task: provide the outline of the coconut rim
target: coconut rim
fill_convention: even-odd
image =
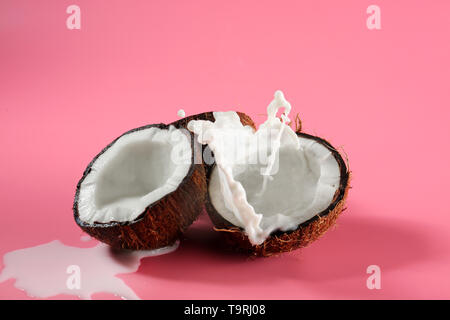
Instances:
[[[317,220],[326,216],[335,209],[338,204],[344,199],[346,191],[348,187],[350,173],[344,160],[338,151],[325,139],[305,133],[296,131],[298,137],[314,140],[327,148],[333,155],[339,166],[340,175],[339,186],[334,195],[333,200],[327,208],[316,214],[311,218],[299,224],[296,229],[285,231],[278,230],[271,233],[265,241],[274,236],[282,234],[289,234],[305,227]],[[223,217],[216,209],[212,203],[209,193],[209,186],[206,195],[206,200],[214,212],[207,211],[208,215],[214,215],[215,219],[219,218],[220,224],[220,228],[224,227],[228,229],[222,231],[229,231],[234,230],[242,232],[246,232],[244,228],[234,225]],[[217,164],[213,164],[208,176],[207,177],[207,181],[208,187],[211,175]],[[213,224],[218,227],[213,221]]]
[[[81,178],[77,184],[73,206],[74,218],[77,224],[81,227],[86,227],[107,228],[119,226],[128,226],[139,222],[148,214],[152,207],[156,205],[167,197],[176,192],[191,178],[196,168],[199,164],[195,164],[195,156],[194,139],[193,134],[189,132],[191,143],[191,165],[186,175],[179,184],[176,189],[166,194],[161,198],[151,203],[135,218],[129,221],[114,221],[103,223],[99,222],[89,223],[80,219],[78,209],[78,202],[81,185],[91,171],[93,165],[99,157],[103,154],[121,138],[126,135],[135,132],[152,128],[157,128],[163,130],[168,130],[170,126],[174,126],[177,129],[181,129],[177,122],[174,122],[170,124],[166,124],[162,123],[145,125],[140,127],[135,128],[125,132],[115,139],[100,151],[90,162],[84,171]]]

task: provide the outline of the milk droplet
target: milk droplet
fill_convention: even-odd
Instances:
[[[177,114],[180,118],[184,118],[186,115],[184,110],[183,109],[179,109],[177,113]]]
[[[80,240],[84,242],[87,242],[93,239],[88,235],[82,235],[80,238]]]

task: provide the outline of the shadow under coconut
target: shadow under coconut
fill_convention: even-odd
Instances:
[[[354,277],[366,277],[366,267],[373,264],[379,265],[385,271],[403,267],[429,258],[432,252],[431,245],[427,240],[425,233],[421,233],[417,225],[396,220],[377,219],[366,215],[367,211],[351,205],[337,221],[337,226],[328,231],[323,237],[306,248],[268,258],[252,258],[223,250],[219,232],[214,232],[207,216],[203,214],[195,224],[186,233],[186,239],[182,240],[179,249],[171,254],[144,259],[138,273],[169,279],[198,282],[205,282],[223,285],[248,284],[254,283],[260,285],[263,278],[265,285],[283,280],[303,282],[321,282]]]

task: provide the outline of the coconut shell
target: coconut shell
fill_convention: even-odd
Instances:
[[[192,164],[188,172],[176,190],[166,195],[159,200],[149,205],[135,220],[128,222],[117,222],[88,224],[79,218],[78,201],[81,184],[91,170],[92,166],[99,156],[109,149],[120,137],[133,132],[154,127],[161,129],[168,129],[169,125],[161,124],[153,124],[130,130],[116,139],[106,147],[91,161],[77,185],[73,209],[75,220],[82,230],[91,236],[115,248],[139,250],[148,250],[173,245],[182,234],[194,221],[202,211],[206,192],[205,170],[202,164],[195,164],[194,157],[199,155],[192,154]],[[191,135],[191,148],[195,151],[193,135]]]
[[[295,230],[286,232],[278,231],[272,234],[260,245],[252,245],[249,240],[243,229],[232,224],[221,216],[214,207],[207,191],[205,206],[208,214],[215,227],[214,229],[222,234],[224,241],[224,245],[231,250],[242,252],[249,255],[266,257],[284,252],[288,252],[308,245],[323,235],[329,228],[335,224],[337,218],[345,209],[345,201],[349,190],[350,174],[345,162],[339,153],[330,143],[323,139],[305,133],[297,132],[298,136],[303,138],[312,139],[322,144],[332,153],[339,165],[341,178],[339,187],[336,192],[333,200],[329,207],[312,218],[304,222]],[[208,182],[212,169],[207,178]]]

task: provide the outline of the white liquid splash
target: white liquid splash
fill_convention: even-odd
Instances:
[[[287,124],[289,120],[288,115],[292,107],[279,90],[275,92],[274,98],[267,108],[267,119],[255,133],[250,127],[242,125],[236,112],[214,112],[215,122],[200,120],[193,120],[188,123],[188,129],[196,134],[199,143],[208,145],[214,154],[220,180],[220,185],[225,205],[234,215],[245,228],[246,233],[251,243],[255,245],[261,244],[275,230],[284,226],[285,220],[282,215],[277,215],[278,220],[268,228],[262,229],[261,224],[264,215],[256,212],[252,205],[248,202],[246,192],[241,183],[233,177],[233,166],[237,163],[234,155],[239,153],[248,155],[257,154],[260,141],[270,141],[270,155],[268,159],[266,168],[260,173],[265,177],[260,193],[265,191],[267,181],[274,173],[274,166],[281,145],[292,144],[296,149],[301,148],[296,134]],[[284,108],[285,113],[281,115],[282,121],[275,116],[280,108]],[[275,137],[271,134],[276,131]]]
[[[277,124],[278,119],[276,117],[277,112],[280,108],[284,108],[284,112],[281,116],[282,121],[275,139],[273,142],[272,150],[269,157],[267,166],[261,174],[263,175],[263,184],[261,190],[257,195],[260,196],[265,192],[267,185],[268,180],[272,180],[273,168],[279,152],[281,144],[281,139],[284,131],[290,121],[288,116],[291,110],[291,106],[289,102],[285,99],[284,94],[279,90],[275,92],[273,101],[269,105],[267,109],[268,119],[264,125],[270,125]]]
[[[15,286],[24,291],[31,297],[46,298],[61,294],[75,295],[83,299],[91,299],[93,294],[103,292],[111,293],[125,299],[140,299],[132,289],[126,285],[124,281],[117,277],[118,274],[132,273],[137,271],[141,260],[146,257],[156,256],[172,252],[177,249],[178,243],[171,247],[167,247],[149,251],[115,251],[105,244],[101,243],[91,248],[80,248],[65,245],[57,239],[48,243],[28,248],[12,251],[5,254],[3,259],[4,267],[0,274],[0,283],[10,279],[16,279]],[[69,285],[76,276],[78,280],[78,285],[74,286]]]

